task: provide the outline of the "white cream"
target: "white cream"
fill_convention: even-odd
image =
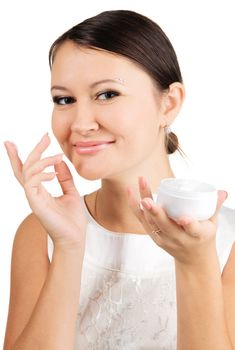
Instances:
[[[189,179],[168,178],[161,180],[156,201],[158,205],[159,205],[165,209],[169,217],[175,220],[182,216],[189,216],[194,218],[198,220],[206,220],[210,218],[214,213],[216,209],[217,201],[217,191],[215,187],[209,184],[195,180]]]

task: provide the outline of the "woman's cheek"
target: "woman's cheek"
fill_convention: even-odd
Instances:
[[[58,118],[60,117],[54,114],[52,116],[52,121],[51,126],[52,124],[52,130],[55,136],[59,143],[63,143],[65,141],[69,134],[69,126],[68,121],[67,121],[63,118]]]

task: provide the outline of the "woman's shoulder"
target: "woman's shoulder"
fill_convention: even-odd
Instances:
[[[44,236],[48,234],[47,233],[46,231],[35,214],[33,213],[31,213],[25,217],[20,224],[17,230],[17,233],[25,234],[29,234],[33,232],[32,231],[42,235]]]
[[[47,233],[34,214],[29,214],[22,222],[19,226],[16,232],[12,249],[11,272],[11,286],[9,308],[5,340],[5,348],[11,348],[11,346],[24,329],[26,322],[29,318],[38,299],[38,296],[46,279],[49,267],[49,261],[47,255]],[[17,319],[17,327],[15,326]]]
[[[48,234],[34,213],[31,213],[23,219],[18,228],[15,235],[13,247],[13,251],[18,250],[16,251],[27,252],[27,256],[30,252],[34,253],[42,249],[45,253],[45,248],[47,251],[47,238]]]
[[[36,216],[36,215],[32,213],[27,216],[22,222],[19,226],[16,232],[13,244],[12,251],[12,262],[11,267],[12,271],[13,289],[14,289],[16,285],[22,285],[23,289],[25,281],[31,281],[35,278],[44,278],[47,272],[49,265],[49,261],[47,251],[47,233]]]
[[[24,227],[32,226],[40,228],[43,228],[39,220],[36,215],[32,212],[26,216],[22,221],[19,226],[19,228]]]

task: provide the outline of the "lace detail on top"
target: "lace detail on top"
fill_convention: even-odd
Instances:
[[[176,350],[176,299],[174,265],[174,261],[172,257],[156,245],[148,235],[122,234],[109,231],[99,225],[91,216],[84,203],[88,221],[86,245],[82,274],[80,301],[77,317],[76,330],[76,343],[75,350]],[[224,207],[221,211],[217,236],[217,249],[222,269],[228,257],[235,235],[235,219],[234,210]],[[49,245],[50,256],[53,248]]]
[[[176,312],[174,264],[173,258],[153,242],[149,235],[111,232],[98,224],[93,218],[85,207],[88,218],[87,237],[81,287],[81,299],[77,322],[77,334],[76,343],[77,349],[112,350],[138,350],[142,349],[167,350],[176,350]]]
[[[96,266],[86,262],[84,269],[87,275],[82,277],[81,304],[78,314],[77,327],[76,350],[138,350],[142,349],[149,350],[176,350],[176,310],[175,291],[174,270],[165,271],[165,273],[156,277],[150,278],[143,278],[136,276],[131,276],[115,271],[105,270]]]

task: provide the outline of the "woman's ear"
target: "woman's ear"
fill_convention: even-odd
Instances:
[[[185,90],[183,84],[179,82],[175,82],[170,85],[168,90],[164,93],[162,103],[162,121],[161,126],[163,127],[171,125],[178,114],[183,103],[185,95]]]

